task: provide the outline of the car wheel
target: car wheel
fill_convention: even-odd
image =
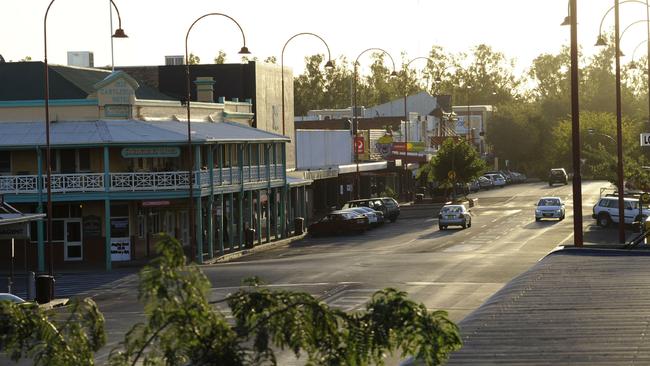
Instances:
[[[535,221],[538,222],[542,219],[538,217],[535,217]]]
[[[397,218],[398,217],[391,217],[390,220],[391,224],[392,223],[396,222]]]
[[[439,225],[439,230],[445,230],[445,226],[443,225]]]
[[[465,221],[463,221],[462,226],[461,224],[462,229],[466,229],[467,227],[467,222]]]
[[[565,219],[565,215],[563,214],[559,219],[559,221],[561,221]]]
[[[468,228],[471,228],[472,225],[471,218],[468,223]]]
[[[598,225],[603,228],[605,228],[611,225],[611,219],[609,215],[605,213],[600,213],[598,216],[597,221]]]

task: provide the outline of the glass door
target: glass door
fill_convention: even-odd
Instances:
[[[82,260],[83,256],[82,243],[82,227],[80,219],[67,219],[63,221],[65,226],[64,249],[64,259],[67,261],[77,261]]]

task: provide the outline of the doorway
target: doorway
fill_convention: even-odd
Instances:
[[[64,246],[64,259],[67,261],[79,261],[83,259],[82,234],[82,228],[81,219],[66,219],[64,222],[65,229]]]

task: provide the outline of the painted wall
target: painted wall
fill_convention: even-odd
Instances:
[[[351,163],[352,151],[352,138],[349,130],[296,130],[297,162],[297,169],[305,170],[342,165]]]

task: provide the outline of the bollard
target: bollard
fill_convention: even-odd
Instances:
[[[28,273],[27,271],[26,282],[26,288],[27,300],[34,300],[36,296],[35,295],[35,273],[31,271],[29,271]]]

